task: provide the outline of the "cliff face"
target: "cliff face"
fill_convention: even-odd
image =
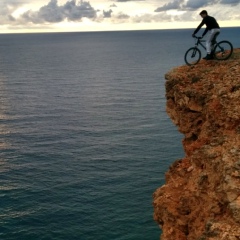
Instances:
[[[156,190],[153,196],[154,218],[163,231],[162,240],[240,240],[240,49],[235,49],[233,57],[227,61],[202,61],[194,67],[182,66],[174,69],[166,74],[166,86],[167,112],[173,122],[177,125],[180,132],[184,134],[183,145],[186,155],[183,159],[178,160],[173,163],[166,174],[166,184]]]

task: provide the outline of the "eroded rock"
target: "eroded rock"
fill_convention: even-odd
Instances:
[[[167,107],[166,111],[178,128],[180,132],[184,134],[183,145],[186,156],[172,164],[166,175],[166,184],[155,191],[153,195],[154,218],[163,231],[160,240],[235,240],[240,239],[240,49],[235,49],[233,57],[227,61],[202,61],[194,67],[182,66],[174,69],[166,74],[166,91]]]

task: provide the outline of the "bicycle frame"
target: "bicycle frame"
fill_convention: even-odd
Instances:
[[[220,34],[216,34],[212,40],[211,43],[212,46],[211,57],[210,59],[223,60],[226,60],[230,58],[233,52],[233,48],[232,44],[228,41],[227,40],[223,40],[219,42],[216,41],[216,37]],[[201,39],[203,38],[194,36],[195,40],[195,46],[188,49],[185,54],[184,59],[187,65],[191,66],[196,64],[200,61],[201,57],[201,51],[199,45],[203,47],[202,48],[206,50],[206,48],[205,44],[202,44],[207,41]],[[205,58],[204,59],[210,60],[206,58]]]
[[[206,47],[201,43],[206,42],[206,40],[201,40],[201,38],[199,37],[195,37],[196,39],[195,46],[197,49],[198,45],[201,45],[203,49],[204,48],[206,51]]]
[[[207,50],[206,49],[206,47],[201,43],[206,42],[206,40],[202,40],[202,38],[200,37],[196,37],[195,35],[196,40],[195,45],[195,47],[198,47],[198,45],[201,45],[203,49]],[[216,37],[220,34],[217,33],[214,37],[211,42],[212,44],[212,48],[215,48],[213,47],[217,44]]]

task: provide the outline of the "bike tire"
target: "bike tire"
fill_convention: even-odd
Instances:
[[[190,66],[197,64],[200,61],[201,57],[201,52],[198,48],[194,47],[193,47],[189,49],[188,49],[185,54],[184,59],[186,64]]]
[[[232,44],[228,41],[222,41],[218,42],[215,46],[213,51],[214,53],[214,58],[218,60],[226,60],[230,58],[233,52],[233,48]]]

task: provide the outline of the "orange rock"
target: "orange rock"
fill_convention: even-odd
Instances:
[[[232,58],[226,61],[207,61],[201,60],[199,64],[191,67],[183,66],[173,69],[165,75],[166,80],[166,92],[167,106],[166,111],[178,128],[180,132],[184,134],[183,145],[186,155],[183,159],[178,160],[171,165],[166,175],[166,184],[155,191],[153,195],[154,218],[163,231],[160,240],[223,240],[240,239],[240,103],[240,49],[234,49],[234,54]]]

